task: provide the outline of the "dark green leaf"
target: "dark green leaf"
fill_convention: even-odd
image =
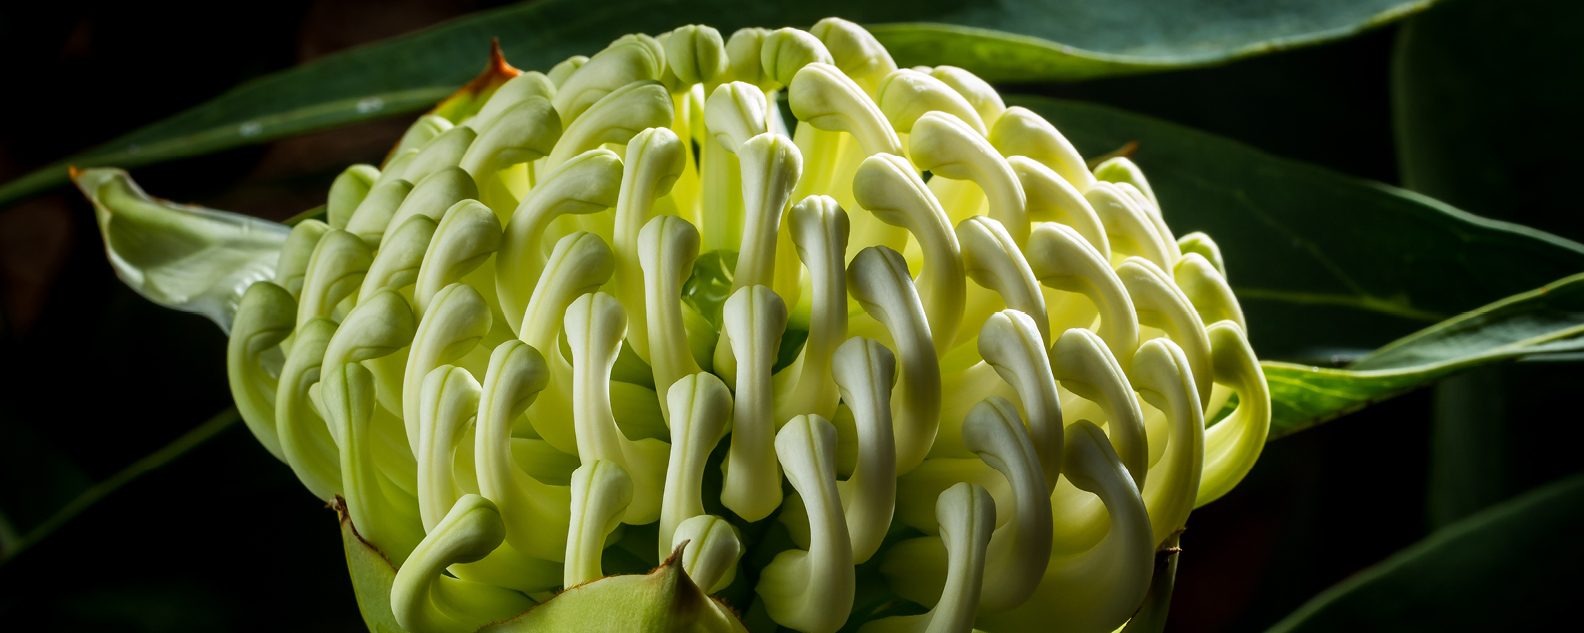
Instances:
[[[520,68],[545,69],[573,54],[592,54],[619,35],[631,32],[659,33],[686,23],[710,24],[727,33],[744,26],[807,26],[831,14],[869,25],[903,65],[952,63],[999,81],[1072,80],[1213,64],[1251,55],[1340,38],[1423,9],[1433,0],[1336,0],[1322,3],[1197,0],[1162,4],[1148,0],[1011,0],[968,8],[947,0],[899,1],[807,0],[766,4],[719,0],[617,0],[597,4],[573,0],[546,0],[479,13],[412,35],[360,48],[249,82],[207,103],[0,186],[0,205],[65,183],[65,165],[134,167],[422,109],[449,95],[477,72],[491,37],[499,37],[507,57]]]
[[[1273,632],[1348,631],[1508,631],[1553,629],[1558,618],[1570,618],[1567,606],[1576,599],[1577,571],[1584,562],[1584,553],[1575,545],[1577,528],[1584,520],[1584,475],[1574,475],[1449,525],[1369,569],[1324,592],[1269,630]]]

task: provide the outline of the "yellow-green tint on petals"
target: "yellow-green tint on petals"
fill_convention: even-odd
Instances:
[[[779,624],[807,633],[834,633],[846,622],[853,604],[855,581],[851,543],[835,478],[836,431],[829,422],[817,416],[798,416],[787,423],[776,436],[774,451],[803,502],[809,522],[810,544],[808,550],[794,549],[780,553],[763,570],[755,590],[763,601],[771,618]]]
[[[935,439],[939,425],[942,394],[939,365],[929,323],[905,262],[899,253],[883,246],[867,248],[860,252],[848,268],[848,291],[875,320],[884,325],[894,344],[901,367],[899,384],[892,394],[892,407],[896,434],[898,475],[911,470],[923,461]]]
[[[397,572],[391,591],[391,607],[398,623],[409,633],[468,633],[488,624],[526,611],[534,605],[527,597],[514,591],[444,575],[443,571],[452,564],[473,562],[483,558],[502,543],[504,529],[501,514],[490,501],[477,495],[464,495],[451,509],[446,516],[419,544],[407,562]]]
[[[688,574],[708,593],[714,593],[724,589],[734,580],[739,559],[743,553],[743,548],[735,527],[719,516],[700,514],[684,521],[676,528],[672,540],[681,550],[681,561]]]
[[[574,472],[571,481],[571,510],[563,582],[565,587],[573,587],[603,577],[601,569],[601,556],[607,537],[616,529],[634,496],[633,479],[615,462],[597,459],[586,459],[583,465]]]
[[[662,556],[674,549],[674,534],[679,526],[691,519],[705,514],[702,486],[706,461],[726,431],[732,410],[732,397],[724,383],[712,374],[700,372],[676,380],[668,389],[668,404],[672,443],[664,480],[665,484],[657,543]]]

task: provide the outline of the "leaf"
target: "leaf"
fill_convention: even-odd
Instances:
[[[1098,105],[1036,97],[1014,96],[1007,103],[1026,106],[1046,116],[1088,157],[1137,141],[1133,160],[1140,165],[1158,197],[1167,222],[1177,234],[1206,231],[1220,245],[1231,285],[1246,312],[1251,342],[1262,358],[1295,361],[1349,360],[1424,326],[1584,270],[1584,245],[1521,226],[1480,218],[1429,198],[1383,184],[1356,179],[1315,166],[1272,156],[1228,139]]]
[[[1575,545],[1577,528],[1584,520],[1584,474],[1578,474],[1538,489],[1451,524],[1380,563],[1327,590],[1271,628],[1270,632],[1368,631],[1544,630],[1569,617],[1566,607],[1576,599],[1577,571],[1584,562],[1584,553]]]
[[[338,494],[333,505],[338,515],[343,544],[358,606],[368,630],[372,633],[405,633],[404,629],[396,622],[390,602],[391,590],[397,570],[379,550],[360,536],[353,525],[344,500]]]
[[[617,37],[630,32],[659,33],[690,22],[713,25],[726,34],[745,26],[811,25],[825,16],[838,15],[872,27],[882,43],[893,48],[900,66],[953,63],[996,81],[1066,81],[1215,64],[1262,53],[1341,38],[1424,9],[1433,0],[1337,0],[1321,3],[1197,0],[1164,4],[1145,0],[1011,0],[968,8],[947,0],[897,1],[809,0],[771,5],[720,0],[619,0],[593,4],[579,0],[547,0],[480,12],[415,34],[359,48],[248,82],[206,103],[29,174],[0,188],[0,205],[64,184],[67,165],[135,167],[423,109],[446,97],[471,78],[492,37],[499,37],[506,56],[521,68],[544,70],[573,54],[592,54]]]
[[[254,282],[272,278],[281,248],[290,232],[287,226],[243,215],[154,199],[142,191],[122,169],[91,169],[76,173],[74,181],[93,205],[100,231],[105,241],[107,257],[119,278],[142,296],[162,306],[202,314],[228,332],[242,294]]]

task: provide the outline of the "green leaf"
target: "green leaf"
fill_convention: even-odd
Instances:
[[[233,213],[173,203],[151,198],[120,169],[92,169],[77,173],[75,182],[92,204],[106,247],[107,257],[119,278],[141,295],[162,306],[202,314],[228,332],[241,296],[252,283],[272,277],[282,248],[290,231],[285,225]]]
[[[1349,631],[1383,631],[1542,630],[1553,628],[1558,618],[1570,618],[1566,606],[1576,599],[1577,571],[1584,562],[1584,555],[1575,543],[1578,526],[1584,522],[1584,474],[1576,474],[1449,525],[1323,593],[1270,629],[1274,632]]]
[[[593,4],[579,0],[545,0],[478,13],[411,35],[349,51],[248,82],[204,104],[38,170],[0,187],[1,205],[65,183],[67,165],[135,167],[423,109],[451,94],[474,75],[492,37],[498,37],[509,60],[523,68],[544,70],[573,54],[592,54],[617,37],[630,32],[659,33],[687,23],[710,24],[727,34],[744,26],[806,26],[833,14],[870,26],[903,66],[952,63],[996,81],[1066,81],[1216,64],[1251,55],[1341,38],[1424,9],[1433,0],[1334,0],[1322,3],[1197,0],[1162,4],[1148,0],[1011,0],[968,8],[947,0],[901,1],[808,0],[771,5],[730,0],[618,0]]]
[[[1315,166],[1272,156],[1228,139],[1098,105],[1015,95],[1007,103],[1026,106],[1049,118],[1086,156],[1100,155],[1135,141],[1139,143],[1132,159],[1140,165],[1158,197],[1166,219],[1175,232],[1205,231],[1220,245],[1231,285],[1246,312],[1251,342],[1262,358],[1296,361],[1348,360],[1426,326],[1584,270],[1584,245],[1521,226],[1484,219],[1423,196],[1383,184],[1353,178]]]
[[[370,633],[406,633],[396,621],[389,601],[397,570],[379,550],[360,536],[353,525],[344,500],[337,494],[334,506],[338,516],[343,544],[357,604]]]

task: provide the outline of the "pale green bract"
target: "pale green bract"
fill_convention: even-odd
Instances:
[[[1270,427],[1270,394],[1213,240],[1202,234],[1174,237],[1141,170],[1125,157],[1090,168],[1057,129],[1030,110],[1006,107],[990,85],[958,67],[900,69],[866,30],[829,18],[808,31],[745,29],[726,37],[705,25],[621,38],[597,54],[526,74],[497,63],[463,107],[449,102],[414,124],[383,167],[352,166],[333,184],[325,216],[286,227],[149,199],[119,170],[86,170],[76,180],[98,209],[112,258],[204,258],[204,279],[127,278],[151,300],[206,314],[231,332],[227,359],[233,396],[251,431],[320,498],[339,501],[354,583],[370,628],[418,633],[566,630],[745,630],[737,614],[709,594],[733,595],[747,619],[818,633],[862,623],[860,631],[1116,631],[1172,585],[1156,553],[1172,551],[1191,510],[1229,492],[1255,463]],[[612,551],[626,548],[667,561],[649,575],[606,575]],[[1236,395],[1230,416],[1207,424]]]

